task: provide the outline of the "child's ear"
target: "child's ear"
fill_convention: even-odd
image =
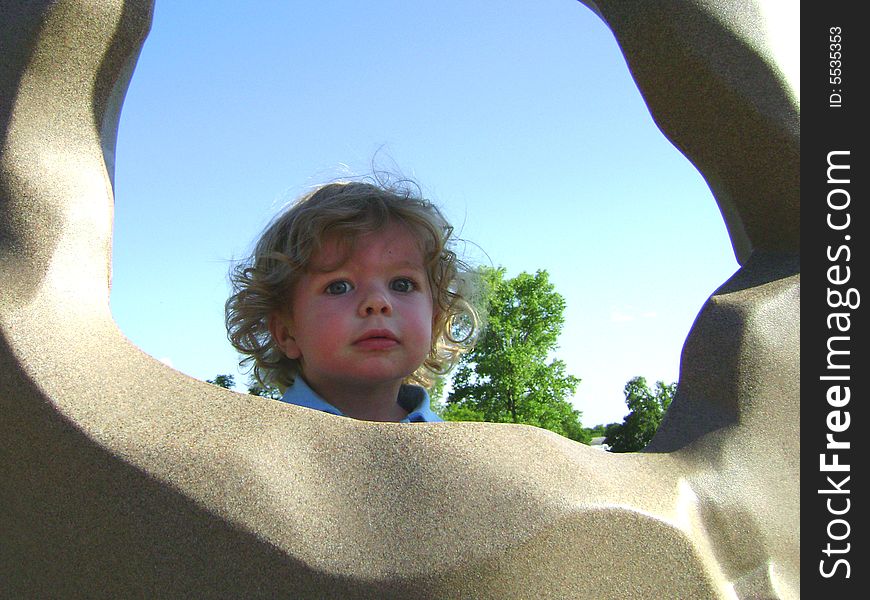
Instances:
[[[433,308],[432,325],[433,337],[436,333],[436,329],[439,325],[439,321],[441,320],[442,316],[442,312],[433,301]]]
[[[271,335],[276,344],[284,353],[289,359],[297,359],[301,357],[301,353],[295,339],[291,333],[291,323],[288,317],[277,312],[275,312],[270,315],[268,324]]]

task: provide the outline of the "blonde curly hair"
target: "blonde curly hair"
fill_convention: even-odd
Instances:
[[[408,182],[389,184],[354,181],[326,184],[305,195],[275,217],[260,237],[251,256],[235,265],[229,274],[233,292],[225,305],[225,319],[229,341],[244,357],[239,364],[253,370],[254,376],[262,385],[287,390],[301,370],[299,361],[287,357],[273,340],[269,330],[270,315],[287,309],[292,290],[328,239],[338,239],[348,250],[358,236],[380,230],[391,223],[401,223],[408,227],[420,243],[432,294],[434,311],[432,345],[424,363],[405,380],[429,388],[437,377],[451,371],[463,353],[472,348],[480,329],[478,313],[470,299],[478,278],[448,246],[453,244],[453,229],[436,206],[413,192]]]

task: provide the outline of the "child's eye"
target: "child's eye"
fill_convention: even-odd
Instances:
[[[399,292],[410,292],[416,289],[416,283],[411,279],[402,277],[395,279],[391,282],[391,290]]]
[[[327,285],[325,289],[325,293],[332,295],[340,295],[348,293],[352,290],[352,285],[348,281],[340,280],[339,281],[335,281]]]

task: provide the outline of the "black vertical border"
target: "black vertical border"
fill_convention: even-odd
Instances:
[[[806,3],[801,18],[801,80],[803,92],[801,167],[801,246],[802,262],[801,338],[801,589],[804,596],[842,599],[866,597],[868,570],[864,515],[866,511],[866,440],[870,434],[866,407],[870,358],[866,354],[868,332],[866,315],[870,291],[867,285],[867,238],[870,234],[867,216],[866,180],[868,176],[864,111],[868,109],[865,81],[868,23],[857,15],[856,3],[833,1]],[[824,453],[826,463],[849,464],[849,471],[824,471],[820,461]],[[829,160],[850,168],[831,171],[832,179],[849,179],[848,183],[829,183],[828,172]],[[828,448],[828,433],[837,442],[850,447]],[[829,391],[836,385],[842,386],[832,398],[837,407],[828,402]],[[831,305],[840,302],[839,293],[855,307]],[[834,375],[849,377],[841,381],[822,378]],[[830,354],[829,347],[849,353]],[[849,401],[844,403],[845,387],[849,387]],[[830,368],[829,359],[842,368]]]

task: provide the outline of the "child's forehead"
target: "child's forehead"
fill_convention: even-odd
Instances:
[[[400,222],[391,222],[373,231],[367,232],[330,232],[325,235],[311,257],[308,270],[316,272],[331,271],[353,262],[385,264],[414,268],[425,268],[424,245],[420,235],[409,226]]]

